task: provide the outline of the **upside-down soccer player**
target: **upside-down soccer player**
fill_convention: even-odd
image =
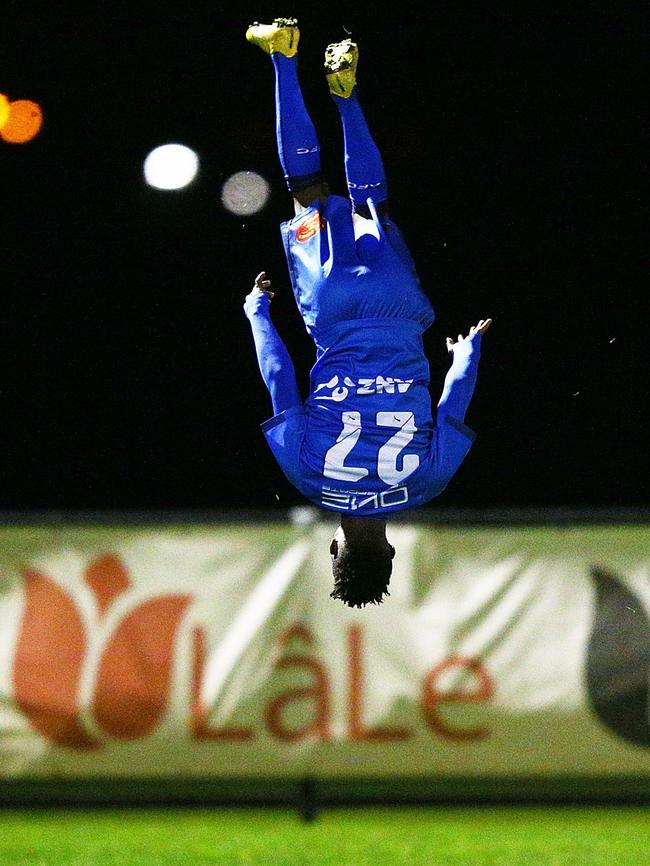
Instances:
[[[397,226],[388,218],[386,181],[381,157],[367,127],[356,89],[357,46],[348,39],[326,47],[325,75],[343,124],[346,174],[350,198],[330,194],[322,175],[318,138],[303,101],[297,77],[298,29],[296,19],[276,19],[272,25],[253,24],[245,37],[270,55],[275,71],[278,152],[286,181],[294,200],[295,214],[281,229],[295,300],[316,348],[316,362],[311,371],[309,397],[303,402],[299,394],[292,361],[270,318],[270,281],[260,272],[244,306],[251,325],[260,369],[272,400],[274,416],[261,426],[277,461],[291,483],[316,505],[339,512],[342,518],[330,546],[334,578],[333,596],[354,607],[380,602],[387,591],[395,550],[386,538],[386,518],[393,513],[425,503],[442,492],[468,453],[475,434],[463,423],[474,390],[482,337],[492,320],[480,320],[466,338],[446,339],[453,358],[434,419],[429,391],[429,366],[423,350],[422,333],[434,322],[434,311],[421,286],[411,257]]]

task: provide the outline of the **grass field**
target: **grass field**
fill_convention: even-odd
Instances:
[[[394,866],[399,863],[412,866],[571,866],[642,866],[647,863],[650,846],[650,810],[628,808],[505,808],[499,809],[372,809],[324,812],[314,824],[304,824],[291,812],[271,811],[185,810],[0,812],[0,863],[4,866],[263,866]]]

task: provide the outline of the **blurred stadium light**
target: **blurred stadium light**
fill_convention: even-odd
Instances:
[[[251,171],[239,171],[227,179],[222,188],[221,200],[225,208],[232,213],[240,216],[254,214],[263,209],[267,202],[270,191],[268,182],[260,175]]]
[[[0,137],[6,142],[18,144],[25,143],[33,139],[41,129],[42,123],[42,110],[38,104],[30,100],[23,100],[9,101],[6,96],[0,94]]]
[[[154,148],[145,159],[143,167],[145,180],[152,187],[163,190],[174,190],[184,188],[194,180],[198,170],[199,162],[197,154],[190,148],[184,145],[176,143],[170,143]]]

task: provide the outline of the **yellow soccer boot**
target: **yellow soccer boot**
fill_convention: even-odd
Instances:
[[[272,24],[262,24],[255,22],[246,30],[246,39],[251,43],[258,46],[268,54],[278,52],[288,57],[294,56],[297,51],[300,33],[295,18],[275,18]]]
[[[324,67],[329,88],[331,94],[344,98],[349,98],[356,84],[356,71],[358,59],[358,46],[348,38],[338,43],[333,43],[327,46],[325,53],[325,60]]]

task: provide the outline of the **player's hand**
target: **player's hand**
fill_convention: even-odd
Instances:
[[[244,307],[248,316],[260,308],[261,301],[264,296],[270,301],[274,296],[274,292],[270,291],[271,282],[267,277],[265,271],[261,271],[255,279],[254,285],[251,291],[246,297]]]
[[[448,352],[453,352],[454,348],[459,345],[470,339],[473,335],[477,333],[483,336],[489,328],[492,323],[492,318],[482,319],[475,325],[470,327],[469,335],[464,338],[462,334],[458,334],[457,341],[449,337],[446,338],[446,345]]]
[[[274,292],[270,291],[271,282],[267,277],[265,271],[261,271],[255,279],[254,285],[251,294],[256,295],[254,294],[265,293],[271,300],[274,296]]]

